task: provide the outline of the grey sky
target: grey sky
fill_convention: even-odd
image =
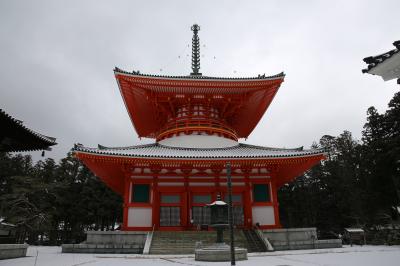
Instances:
[[[1,1],[0,8],[0,107],[13,116],[25,121],[25,125],[42,133],[56,137],[59,144],[47,156],[59,159],[77,142],[93,147],[99,143],[108,146],[122,146],[149,142],[149,140],[139,140],[132,126],[118,89],[112,70],[115,65],[125,70],[138,70],[143,73],[185,75],[190,73],[190,60],[191,24],[198,23],[201,27],[200,35],[201,49],[201,71],[204,75],[233,77],[252,76],[265,73],[271,75],[284,71],[287,76],[272,104],[247,142],[256,145],[283,147],[309,146],[324,134],[337,135],[344,130],[350,130],[356,138],[360,138],[368,106],[376,106],[380,112],[385,110],[388,102],[399,87],[394,80],[385,83],[379,77],[362,74],[363,58],[393,49],[392,42],[400,38],[400,1],[143,1]]]

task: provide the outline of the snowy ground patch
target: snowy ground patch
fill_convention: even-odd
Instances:
[[[352,266],[356,265],[371,266],[396,266],[400,265],[400,246],[379,246],[347,247],[332,249],[307,250],[287,251],[281,251],[266,253],[249,253],[249,261],[241,261],[237,262],[237,266],[303,266],[307,265],[342,266]],[[36,260],[36,266],[124,266],[131,265],[145,266],[150,265],[159,266],[180,266],[187,265],[196,266],[211,265],[215,266],[230,265],[230,262],[219,262],[215,263],[199,262],[195,261],[193,255],[137,255],[115,254],[79,254],[61,253],[61,247],[40,247],[32,246],[28,248],[27,257],[0,261],[0,266],[34,266]]]

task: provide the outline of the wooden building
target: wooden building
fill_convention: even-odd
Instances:
[[[250,228],[257,224],[263,229],[280,228],[277,191],[280,187],[303,173],[324,158],[325,154],[320,150],[287,149],[264,147],[239,143],[239,139],[246,138],[251,134],[271,103],[285,77],[283,73],[271,76],[260,75],[250,78],[225,78],[204,76],[200,74],[198,26],[194,24],[192,74],[187,76],[156,76],[124,71],[116,67],[114,73],[122,96],[133,125],[139,137],[154,138],[154,144],[123,147],[106,147],[99,145],[96,149],[75,144],[74,151],[75,155],[110,187],[124,198],[124,211],[123,230],[175,230],[194,230],[209,222],[209,210],[203,206],[212,202],[220,194],[224,200],[227,193],[226,163],[230,162],[232,169],[234,220],[237,227]]]

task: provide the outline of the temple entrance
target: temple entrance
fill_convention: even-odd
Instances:
[[[233,207],[232,205],[233,213],[233,224],[240,227],[240,226],[244,226],[244,214],[243,201],[243,197],[242,193],[238,194],[237,193],[233,193],[232,195],[232,199]],[[228,203],[228,196],[226,193],[224,196],[224,201]]]
[[[210,209],[203,206],[193,206],[192,209],[192,215],[193,225],[197,226],[206,225],[210,225],[211,213]]]
[[[160,226],[163,227],[177,227],[181,226],[181,195],[179,194],[166,193],[162,193],[160,199],[161,197],[160,208],[160,216],[159,214],[160,220]]]
[[[210,223],[211,217],[211,213],[210,209],[205,206],[213,201],[212,193],[203,192],[195,192],[191,194],[191,221],[192,225],[198,228],[206,228]],[[234,225],[239,227],[243,227],[245,221],[244,216],[243,197],[243,193],[233,193],[232,197],[233,205],[233,221]],[[228,198],[226,193],[227,192],[223,193],[223,198],[225,202],[228,202]]]
[[[235,205],[237,206],[233,206],[233,224],[237,226],[243,226],[244,224],[244,215],[243,206],[241,205]]]
[[[212,195],[211,193],[203,192],[195,192],[191,194],[191,219],[192,225],[198,228],[207,228],[210,223],[211,217],[211,212],[209,208],[206,208],[206,205],[211,203],[212,201]]]
[[[180,218],[180,207],[173,207],[165,206],[161,206],[160,209],[160,226],[179,226],[181,225]]]

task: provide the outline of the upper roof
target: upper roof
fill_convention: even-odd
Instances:
[[[396,49],[391,50],[382,54],[374,56],[370,56],[363,59],[364,62],[368,64],[367,69],[362,69],[362,73],[367,73],[376,75],[380,75],[385,81],[388,80],[400,77],[400,40],[393,43]]]
[[[259,121],[273,99],[285,77],[283,73],[272,76],[259,75],[253,78],[232,78],[210,77],[197,75],[183,76],[163,76],[145,75],[138,72],[127,72],[115,67],[114,71],[123,98],[133,124],[139,137],[155,138],[177,106],[184,104],[204,103],[224,110],[226,115],[225,120],[236,133],[239,138],[247,138]]]
[[[152,144],[123,147],[115,147],[111,148],[100,145],[96,148],[91,148],[78,144],[74,146],[73,151],[80,153],[86,153],[111,156],[143,158],[176,159],[203,159],[207,160],[218,159],[235,159],[258,158],[275,158],[298,157],[308,156],[312,155],[323,154],[324,150],[319,149],[305,150],[302,147],[293,149],[274,148],[250,145],[241,143],[235,146],[224,148],[210,148],[206,149],[196,148],[181,148],[166,146],[157,143]]]
[[[43,135],[28,128],[24,126],[22,121],[16,119],[7,114],[4,110],[0,109],[0,152],[16,152],[25,151],[40,150],[49,149],[49,147],[57,144],[55,138]]]
[[[125,74],[139,76],[156,78],[177,79],[185,79],[202,80],[206,79],[206,80],[210,79],[211,80],[249,80],[266,80],[280,78],[284,77],[286,75],[282,72],[275,75],[267,76],[264,74],[259,74],[258,76],[254,77],[216,77],[200,75],[190,75],[182,76],[162,75],[146,74],[142,73],[139,71],[131,71],[131,72],[123,70],[115,66],[114,71],[116,73]]]

